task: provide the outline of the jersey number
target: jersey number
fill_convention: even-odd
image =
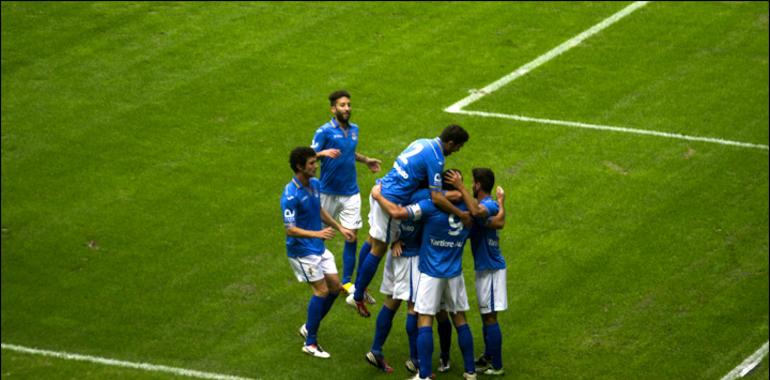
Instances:
[[[408,158],[409,158],[418,154],[423,150],[423,145],[419,144],[415,144],[409,147],[408,147],[406,151],[401,154],[398,158],[398,160],[402,162],[405,165],[409,164],[408,163]]]
[[[462,230],[464,226],[463,225],[462,220],[453,214],[448,215],[448,222],[450,227],[447,233],[451,236],[458,236]]]

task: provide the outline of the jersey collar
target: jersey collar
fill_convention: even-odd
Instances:
[[[337,119],[333,116],[332,115],[331,121],[330,121],[332,125],[333,126],[342,130],[344,130],[341,126],[341,125]],[[350,124],[347,125],[350,126]]]
[[[292,179],[292,183],[294,184],[297,189],[302,189],[303,187],[301,182],[295,175]]]

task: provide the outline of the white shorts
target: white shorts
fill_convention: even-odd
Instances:
[[[419,314],[434,315],[441,309],[453,313],[470,310],[463,276],[462,274],[451,278],[434,278],[422,272],[419,281],[415,309]]]
[[[336,274],[338,273],[333,254],[328,249],[321,255],[311,255],[293,258],[289,257],[289,262],[296,277],[299,282],[305,282],[310,283],[323,279],[325,274]]]
[[[370,228],[369,235],[375,239],[388,244],[397,240],[400,232],[400,220],[391,218],[381,207],[379,203],[370,195],[369,200],[370,204],[369,221]]]
[[[383,272],[383,278],[380,289],[381,293],[388,295],[395,299],[411,302],[415,302],[417,295],[417,290],[420,277],[419,264],[419,256],[405,257],[392,257],[390,249],[387,254]]]
[[[478,271],[475,272],[475,282],[478,304],[481,314],[488,314],[492,312],[503,311],[507,309],[506,269]]]
[[[361,198],[359,193],[349,196],[325,194],[321,193],[321,207],[329,213],[334,219],[338,219],[340,223],[344,228],[357,230],[363,227],[363,223],[361,217]]]

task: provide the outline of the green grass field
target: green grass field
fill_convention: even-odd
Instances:
[[[470,142],[446,163],[467,173],[475,166],[491,167],[506,190],[508,218],[500,240],[508,265],[509,310],[500,315],[506,375],[508,379],[720,379],[768,340],[768,150],[445,113],[444,108],[505,75],[623,8],[628,3],[260,3],[3,2],[2,7],[2,343],[260,379],[377,379],[410,377],[402,365],[408,353],[403,310],[397,316],[384,352],[397,371],[390,375],[378,373],[362,359],[372,341],[375,318],[362,319],[340,299],[322,324],[319,338],[333,358],[323,361],[303,355],[296,330],[304,321],[310,290],[295,280],[286,259],[279,198],[292,174],[287,163],[290,149],[310,143],[315,129],[329,118],[327,94],[341,87],[353,93],[353,121],[362,127],[358,152],[380,158],[388,169],[399,152],[415,138],[436,136],[449,123],[459,123],[471,133]],[[768,3],[651,3],[516,81],[472,104],[469,109],[768,144]],[[170,379],[176,375],[30,355],[3,349],[1,374],[7,379]],[[465,264],[476,353],[484,347],[473,288],[472,259],[468,251]],[[359,166],[359,180],[364,198],[378,176]],[[455,341],[451,373],[436,378],[462,378],[461,355]],[[747,378],[768,379],[768,357]],[[342,239],[328,242],[341,267]],[[372,286],[379,288],[381,268]]]

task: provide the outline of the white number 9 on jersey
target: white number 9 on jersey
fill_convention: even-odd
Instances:
[[[448,215],[448,222],[450,226],[448,233],[451,236],[458,236],[462,230],[464,226],[463,225],[462,220],[453,214]]]

